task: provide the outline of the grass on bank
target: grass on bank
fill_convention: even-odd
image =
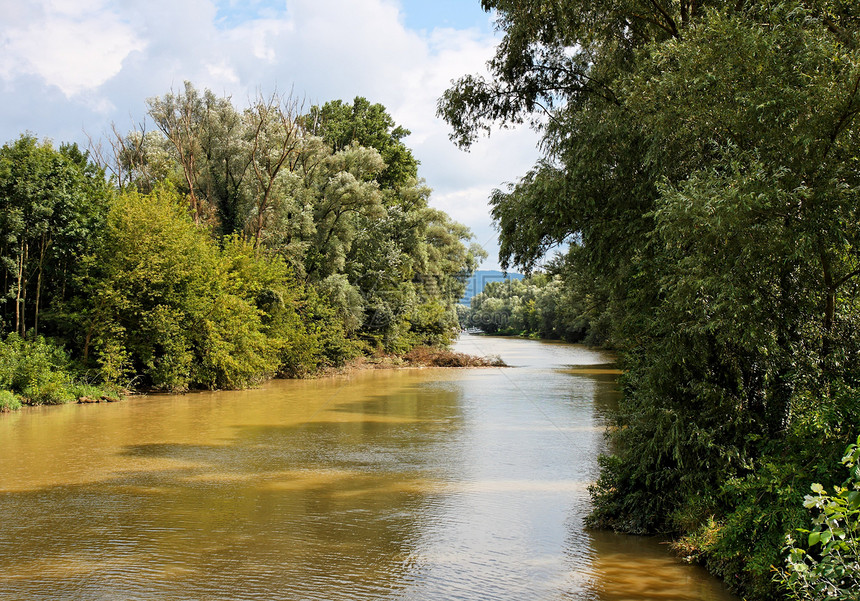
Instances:
[[[0,341],[0,413],[16,410],[25,405],[53,405],[79,401],[84,398],[92,402],[96,400],[119,400],[119,391],[114,387],[96,384],[88,381],[86,374],[75,365],[62,348],[40,336],[27,341],[16,334],[11,334],[4,340]]]
[[[86,372],[77,367],[62,348],[39,336],[27,341],[16,334],[12,334],[0,342],[0,412],[15,411],[25,405],[54,405],[72,402],[89,403],[120,400],[122,393],[114,386],[93,383],[87,380]],[[407,367],[506,367],[505,363],[498,356],[484,357],[470,355],[439,347],[418,346],[403,354],[383,354],[372,357],[360,357],[335,371]],[[330,372],[323,370],[316,375],[323,375]]]

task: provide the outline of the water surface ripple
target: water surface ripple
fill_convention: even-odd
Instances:
[[[582,522],[589,509],[587,486],[596,476],[607,411],[618,401],[611,356],[573,345],[464,336],[458,349],[478,354],[499,354],[514,368],[380,371],[311,381],[274,381],[258,390],[144,397],[109,405],[71,405],[0,415],[0,600],[417,600],[687,600],[718,601],[733,599],[699,568],[679,564],[656,540],[585,531]]]

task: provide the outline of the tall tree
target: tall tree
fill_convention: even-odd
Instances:
[[[410,131],[396,124],[383,105],[370,103],[366,98],[356,97],[351,105],[339,100],[327,102],[322,107],[314,106],[306,119],[312,132],[319,136],[337,152],[346,148],[353,144],[376,149],[380,154],[385,165],[384,169],[376,178],[382,189],[393,188],[406,184],[412,179],[417,178],[418,161],[402,140],[409,135]]]
[[[253,188],[251,194],[253,206],[246,228],[253,238],[255,246],[259,246],[261,238],[270,218],[284,211],[283,203],[288,202],[289,191],[286,177],[280,177],[284,173],[291,174],[308,166],[308,161],[315,153],[312,148],[308,148],[306,132],[299,122],[298,103],[290,97],[274,94],[267,98],[258,97],[251,107],[246,110],[244,115],[247,126],[250,150],[250,162],[253,173]]]
[[[209,89],[200,94],[190,82],[185,82],[184,90],[148,99],[149,113],[158,128],[173,145],[175,157],[182,169],[185,192],[188,196],[190,209],[197,223],[215,220],[220,231],[225,234],[240,232],[244,229],[251,205],[245,184],[250,169],[251,159],[245,134],[246,124],[228,97],[219,98]]]
[[[793,464],[804,439],[818,439],[804,465],[823,466],[850,441],[849,424],[857,422],[858,292],[858,234],[860,66],[856,34],[860,11],[856,4],[835,0],[728,2],[486,0],[483,8],[496,10],[504,38],[490,64],[491,79],[464,76],[440,99],[439,112],[453,125],[452,139],[466,147],[491,126],[530,121],[544,133],[545,158],[519,183],[492,196],[493,213],[502,233],[502,260],[530,268],[551,246],[568,241],[567,270],[607,295],[628,374],[616,432],[616,457],[607,459],[596,493],[595,523],[632,531],[695,531],[715,516],[728,524],[708,547],[723,560],[746,556],[747,565],[731,564],[754,595],[770,595],[770,577],[760,569],[778,561],[779,543],[739,550],[740,530],[757,540],[778,541],[791,527],[783,510],[794,484],[778,479],[809,477],[803,470],[772,467]],[[753,522],[745,495],[771,498],[772,520]]]
[[[73,145],[56,149],[48,142],[41,143],[31,136],[26,135],[0,148],[0,254],[3,264],[3,301],[2,312],[4,329],[23,335],[32,328],[38,334],[44,308],[56,309],[75,285],[76,265],[79,258],[90,246],[104,219],[109,193],[103,172],[89,163],[87,155]]]

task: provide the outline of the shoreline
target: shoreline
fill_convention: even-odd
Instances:
[[[446,348],[416,347],[408,352],[400,354],[387,353],[374,356],[360,356],[350,360],[337,367],[324,367],[312,373],[297,377],[275,376],[262,381],[253,387],[233,389],[215,389],[221,391],[236,391],[253,389],[273,380],[308,380],[347,376],[365,371],[378,370],[438,368],[475,368],[510,367],[499,357],[485,357],[454,351]],[[83,396],[67,403],[25,404],[18,409],[0,411],[0,415],[7,414],[15,414],[25,409],[29,409],[78,404],[106,404],[124,401],[134,397],[158,394],[179,395],[200,392],[212,392],[216,390],[196,389],[179,392],[172,392],[160,390],[131,390],[125,389],[115,395]]]
[[[376,356],[363,356],[347,361],[343,366],[325,368],[306,377],[310,379],[349,374],[368,370],[420,368],[471,368],[494,367],[510,367],[499,357],[485,357],[444,349],[437,349],[430,347],[417,347],[406,353],[402,354],[384,354]]]

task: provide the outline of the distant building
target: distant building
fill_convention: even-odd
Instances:
[[[472,276],[466,281],[466,288],[464,296],[459,302],[464,305],[469,306],[472,298],[483,291],[486,285],[493,282],[520,280],[526,276],[516,273],[504,273],[500,271],[486,270],[480,270],[474,272]]]

